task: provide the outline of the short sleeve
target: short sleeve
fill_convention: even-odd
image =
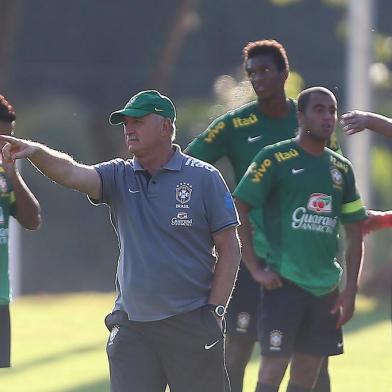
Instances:
[[[186,153],[194,157],[210,163],[214,163],[222,157],[227,155],[228,149],[226,137],[228,125],[225,116],[221,116],[211,123],[208,128],[192,141],[185,150]]]
[[[120,159],[115,159],[110,161],[97,164],[93,166],[99,175],[101,180],[101,194],[99,199],[97,200],[88,197],[92,204],[98,205],[99,204],[110,204],[117,187],[117,180],[118,182],[117,174],[120,167],[124,165],[124,161]]]
[[[234,196],[243,202],[255,208],[261,208],[262,205],[268,193],[272,186],[274,178],[274,173],[276,173],[276,164],[267,147],[259,152],[251,163],[242,179],[234,191]]]
[[[345,184],[343,196],[343,200],[340,219],[341,218],[341,223],[345,224],[363,220],[366,219],[366,211],[356,187],[354,174],[351,165],[347,165],[348,169],[345,178]]]
[[[229,227],[239,225],[239,218],[230,192],[223,178],[218,170],[214,170],[206,173],[207,175],[203,184],[203,191],[205,207],[207,213],[207,217],[211,232],[214,233]]]
[[[16,199],[15,194],[11,189],[11,192],[9,194],[10,212],[10,215],[14,217],[16,217],[17,212],[16,203]]]

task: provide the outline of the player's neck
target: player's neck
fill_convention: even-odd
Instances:
[[[285,117],[289,114],[290,110],[290,101],[283,92],[277,96],[272,97],[264,99],[258,98],[258,106],[262,114],[269,117],[278,118]]]
[[[171,145],[170,148],[161,149],[160,153],[153,152],[146,154],[141,154],[139,155],[135,154],[135,157],[144,169],[148,171],[152,175],[155,173],[167,163],[168,163],[171,158],[175,152]]]
[[[311,155],[318,156],[323,155],[326,146],[326,142],[321,140],[314,139],[314,138],[308,135],[307,135],[302,131],[300,131],[298,135],[295,139],[298,145],[306,152]]]

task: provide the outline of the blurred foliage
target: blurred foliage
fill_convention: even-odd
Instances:
[[[300,2],[304,0],[270,0],[271,3],[277,6],[286,6],[295,4]],[[345,6],[349,0],[323,0],[323,4],[324,3],[331,6]]]
[[[378,32],[373,35],[373,49],[374,55],[377,60],[381,62],[390,62],[392,59],[392,37],[390,36],[386,36]]]
[[[392,156],[390,148],[386,146],[375,146],[372,150],[372,171],[371,175],[373,180],[373,183],[378,193],[378,197],[380,201],[380,206],[390,206],[392,209],[392,195],[391,191],[392,187]]]
[[[290,71],[289,77],[286,83],[286,93],[288,97],[296,98],[299,93],[303,90],[305,84],[304,80],[300,74],[294,71]]]
[[[275,5],[280,6],[285,6],[294,4],[303,1],[301,0],[271,0],[269,1]]]
[[[91,114],[86,105],[79,102],[73,97],[51,95],[30,103],[18,112],[16,135],[22,137],[32,139],[48,145],[53,148],[63,150],[74,156],[78,160],[82,160],[85,162],[91,162],[94,156],[89,129]]]

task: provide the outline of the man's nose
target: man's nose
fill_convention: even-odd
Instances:
[[[124,132],[126,135],[130,135],[134,133],[133,127],[128,124],[124,124]]]

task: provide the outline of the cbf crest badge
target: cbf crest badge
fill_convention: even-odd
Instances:
[[[279,330],[272,330],[270,333],[270,345],[269,349],[272,351],[280,351],[283,337],[283,333]]]
[[[338,169],[334,168],[332,168],[331,171],[331,176],[333,181],[335,185],[339,186],[342,185],[343,177],[341,173]]]
[[[176,186],[176,201],[180,204],[176,204],[176,208],[189,208],[188,202],[189,203],[190,202],[192,193],[192,187],[193,186],[188,183],[181,183]]]
[[[237,323],[236,330],[238,332],[246,333],[248,329],[250,324],[251,318],[250,314],[246,312],[240,312],[238,315],[237,319]]]

